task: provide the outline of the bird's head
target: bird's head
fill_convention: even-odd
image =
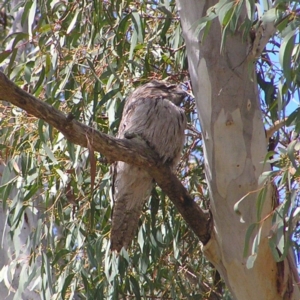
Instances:
[[[171,84],[165,81],[153,80],[148,83],[139,87],[139,88],[135,90],[133,94],[134,98],[140,98],[138,97],[148,98],[146,97],[152,98],[163,97],[161,98],[167,99],[176,105],[179,106],[187,95],[187,94],[180,86],[175,84]]]

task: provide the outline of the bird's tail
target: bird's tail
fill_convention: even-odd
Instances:
[[[117,173],[115,181],[114,204],[112,218],[111,241],[111,250],[115,250],[120,251],[122,247],[127,247],[131,242],[135,235],[144,203],[150,196],[153,185],[153,179],[144,171],[130,165],[130,173],[123,169]]]

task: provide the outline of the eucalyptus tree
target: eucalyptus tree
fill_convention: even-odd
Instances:
[[[2,177],[0,190],[3,210],[1,214],[3,237],[2,247],[1,296],[10,292],[10,298],[61,299],[149,298],[160,299],[299,299],[299,288],[292,248],[297,250],[299,207],[299,162],[297,133],[299,129],[299,114],[297,92],[299,84],[299,5],[295,2],[281,1],[257,3],[253,1],[142,1],[45,1],[1,2],[1,47],[0,59],[5,76],[0,74],[0,98],[21,108],[3,103],[1,126]],[[125,98],[134,88],[152,79],[161,79],[184,84],[189,96],[184,106],[189,122],[185,147],[176,178],[165,165],[157,163],[157,156],[138,141],[113,139],[118,127]],[[109,163],[119,159],[146,168],[158,184],[144,209],[136,237],[131,246],[119,254],[111,253],[109,242],[111,208]],[[220,273],[227,286],[219,280]]]
[[[259,4],[252,1],[193,1],[187,6],[184,1],[177,0],[186,44],[190,75],[202,128],[207,183],[209,187],[214,227],[211,234],[211,238],[204,248],[205,255],[219,271],[235,299],[299,299],[299,281],[293,254],[289,253],[292,241],[291,237],[299,216],[299,182],[297,173],[299,162],[299,140],[290,134],[287,127],[273,137],[274,132],[284,125],[295,124],[296,134],[299,127],[299,77],[299,6],[298,2],[282,1],[263,1]],[[288,103],[295,101],[292,109],[297,109],[288,117]],[[266,156],[268,144],[272,153]],[[196,23],[199,35],[194,33]],[[280,62],[280,66],[276,66],[276,60]],[[261,90],[258,92],[257,81]]]

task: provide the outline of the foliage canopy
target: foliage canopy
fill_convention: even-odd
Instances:
[[[16,299],[29,284],[31,289],[42,290],[42,299],[82,297],[88,299],[116,298],[131,295],[137,298],[143,297],[172,298],[179,294],[187,297],[200,295],[203,283],[195,279],[197,274],[207,272],[206,279],[211,277],[212,269],[201,255],[198,241],[160,190],[155,191],[144,211],[138,235],[131,248],[117,256],[109,252],[109,238],[111,207],[109,166],[96,160],[92,152],[67,142],[61,134],[43,121],[34,119],[24,111],[3,105],[2,110],[4,116],[1,131],[2,154],[7,163],[3,173],[1,190],[3,205],[9,212],[8,222],[16,253],[23,252],[30,256],[29,267],[24,265]],[[28,28],[28,32],[2,32],[5,47],[0,55],[6,74],[28,92],[67,113],[71,112],[76,119],[103,132],[115,134],[119,123],[124,99],[133,88],[153,78],[164,79],[179,83],[187,79],[187,63],[178,15],[173,1],[162,5],[141,2],[121,1],[69,1],[26,1],[15,8],[4,2],[7,12],[7,31],[17,22],[18,7],[23,9],[20,29]],[[199,184],[203,179],[203,173],[198,167],[202,159],[192,153],[197,149],[199,154],[200,136],[195,129],[190,133],[178,174],[184,178],[191,192],[198,196],[202,190]],[[27,249],[22,249],[18,237],[26,216],[33,214],[39,217],[34,229],[29,238],[32,242]],[[190,123],[195,122],[193,104],[187,103]],[[12,264],[2,275],[2,279],[17,266]],[[14,196],[10,193],[16,185],[18,189]],[[185,276],[191,276],[192,281],[187,281]],[[14,14],[15,20],[8,14]]]
[[[41,120],[36,120],[22,110],[2,104],[0,137],[2,158],[5,162],[0,189],[3,207],[8,211],[9,232],[16,252],[13,257],[26,257],[30,263],[23,265],[15,299],[19,299],[25,288],[41,291],[41,299],[115,299],[129,297],[137,299],[151,297],[169,299],[202,299],[214,293],[213,270],[202,255],[198,241],[160,189],[154,191],[143,213],[138,234],[130,249],[117,256],[109,251],[110,216],[111,212],[109,166],[101,162],[99,154],[94,155],[90,150],[71,144],[56,130]],[[0,62],[5,73],[26,91],[67,113],[71,112],[76,119],[103,132],[116,134],[125,97],[134,87],[152,79],[165,79],[178,83],[188,82],[187,58],[175,1],[132,1],[126,0],[104,1],[40,1],[20,1],[15,7],[13,1],[0,1],[0,5],[7,10],[1,15],[0,48]],[[294,103],[299,104],[299,86],[300,82],[299,7],[298,2],[282,1],[256,3],[250,0],[236,2],[224,0],[208,10],[206,17],[199,21],[198,29],[205,29],[206,35],[213,19],[218,17],[223,27],[223,39],[234,30],[243,30],[245,40],[252,28],[257,28],[261,22],[274,22],[278,32],[257,61],[256,69],[266,127],[271,126],[278,120],[289,116],[288,123],[291,127],[284,127],[272,138],[276,145],[265,160],[277,166],[272,173],[264,174],[276,183],[282,196],[281,203],[274,211],[274,233],[271,242],[285,253],[292,233],[299,238],[296,222],[299,215],[299,141],[293,133],[300,130],[300,114]],[[208,194],[203,172],[203,159],[200,134],[193,102],[188,100],[185,107],[190,123],[187,141],[178,174],[190,192],[203,207],[207,208]],[[18,235],[30,215],[37,221],[24,246]],[[18,267],[16,259],[1,271],[0,279],[10,280],[10,274]],[[247,17],[240,28],[237,20],[243,5],[247,7]],[[225,292],[222,299],[229,297]]]

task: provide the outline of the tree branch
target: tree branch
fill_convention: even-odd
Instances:
[[[266,45],[270,40],[270,39],[274,34],[277,30],[274,22],[261,22],[259,27],[258,28],[255,33],[255,38],[252,45],[252,50],[251,52],[252,58],[257,59],[262,53],[263,52]]]
[[[283,118],[285,119],[278,120],[274,122],[274,125],[267,129],[266,130],[266,136],[267,142],[273,135],[273,134],[285,125],[288,118]]]
[[[137,139],[118,139],[100,132],[75,120],[71,115],[67,116],[50,105],[38,99],[24,91],[7,78],[1,71],[0,73],[0,100],[9,102],[23,109],[36,117],[45,121],[62,132],[67,139],[72,143],[87,147],[89,143],[94,150],[99,152],[106,156],[109,161],[123,161],[129,164],[141,167],[147,170],[161,188],[169,197],[185,220],[203,244],[206,244],[210,240],[211,222],[210,214],[201,210],[199,206],[194,201],[176,176],[167,165],[161,163],[157,154],[149,147]]]

